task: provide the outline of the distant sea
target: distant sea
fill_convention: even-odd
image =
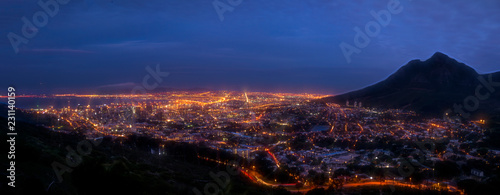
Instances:
[[[16,101],[15,106],[19,108],[25,109],[48,108],[52,106],[57,109],[70,106],[74,108],[80,105],[86,106],[89,105],[92,107],[99,105],[115,103],[119,103],[123,102],[130,103],[136,100],[131,99],[122,99],[100,98],[92,98],[70,97],[64,97],[42,98],[18,97],[14,100]],[[0,102],[6,104],[8,101],[2,99]],[[140,100],[143,102],[145,100]],[[164,100],[160,102],[165,102]]]

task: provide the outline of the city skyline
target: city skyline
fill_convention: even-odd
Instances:
[[[454,181],[457,177],[480,182],[491,176],[485,170],[495,170],[498,165],[495,161],[500,151],[481,148],[484,137],[488,120],[472,120],[459,123],[452,118],[429,118],[413,111],[365,107],[362,102],[348,101],[343,104],[315,102],[325,96],[283,93],[199,92],[175,92],[135,95],[88,95],[66,94],[38,97],[52,99],[60,98],[64,101],[75,100],[79,98],[87,99],[92,103],[75,106],[44,106],[18,110],[29,116],[32,122],[55,134],[79,134],[85,137],[78,145],[91,141],[96,144],[98,150],[111,143],[120,143],[120,147],[125,148],[132,141],[141,146],[134,150],[147,158],[175,159],[176,144],[182,143],[197,147],[206,152],[190,152],[186,154],[209,164],[232,166],[237,172],[232,175],[241,175],[246,182],[273,189],[283,188],[291,193],[304,193],[318,189],[333,191],[377,188],[386,192],[398,190],[422,190],[462,194],[468,190]],[[86,164],[57,161],[53,161],[54,182],[66,182],[65,177],[78,177],[68,171],[64,166],[78,167]],[[465,167],[456,168],[455,161],[472,166],[472,172]],[[79,147],[79,154],[83,156],[92,155],[92,147],[88,153]],[[220,185],[214,189],[224,190],[226,185]],[[191,191],[197,193],[198,187],[193,187]],[[460,173],[448,173],[457,169]],[[121,152],[115,151],[111,155],[117,155]],[[106,143],[101,143],[100,139],[106,139]],[[479,166],[479,162],[488,166]],[[110,101],[105,103],[99,100]]]

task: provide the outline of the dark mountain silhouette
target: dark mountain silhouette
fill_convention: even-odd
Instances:
[[[333,102],[340,104],[345,104],[348,99],[351,102],[362,102],[364,107],[380,107],[387,108],[408,109],[427,114],[437,115],[441,115],[448,111],[453,110],[453,104],[463,104],[466,97],[476,94],[476,88],[482,84],[478,78],[483,77],[487,82],[490,74],[480,75],[472,68],[449,57],[443,53],[437,52],[430,58],[424,61],[418,60],[413,60],[409,62],[387,78],[380,82],[362,89],[344,94],[322,99],[322,101]],[[478,109],[474,110],[474,114],[495,113],[499,113],[500,103],[500,86],[498,86],[494,92],[487,99],[479,101],[480,104]],[[491,73],[492,80],[496,82],[500,82],[500,72]],[[490,91],[483,87],[480,91],[482,94]]]

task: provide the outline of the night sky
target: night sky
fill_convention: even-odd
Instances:
[[[234,10],[225,12],[222,21],[210,0],[70,0],[67,4],[59,6],[59,10],[53,17],[49,17],[46,25],[29,29],[35,35],[19,45],[17,54],[14,50],[8,37],[10,32],[22,37],[23,17],[33,22],[33,15],[43,10],[35,0],[1,0],[0,5],[0,46],[1,87],[5,88],[11,84],[26,93],[81,91],[112,85],[125,86],[140,83],[147,73],[145,67],[160,65],[162,71],[169,72],[169,76],[164,79],[160,86],[178,88],[199,88],[258,91],[307,92],[336,94],[361,88],[382,80],[412,59],[427,59],[437,50],[473,67],[481,74],[500,70],[500,0],[466,0],[441,1],[433,0],[400,0],[399,13],[391,15],[391,19],[387,26],[381,26],[378,35],[370,37],[370,43],[351,56],[351,63],[347,62],[339,45],[343,42],[354,46],[355,26],[364,31],[366,23],[375,20],[370,11],[388,10],[388,3],[394,0],[361,1],[352,0],[246,0],[239,1],[215,0]]]

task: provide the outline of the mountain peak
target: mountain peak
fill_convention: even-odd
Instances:
[[[452,59],[447,55],[446,54],[439,52],[435,52],[430,59]]]
[[[474,75],[472,76],[477,75],[479,74],[472,68],[452,58],[447,55],[440,52],[436,52],[428,59],[418,64],[431,68],[427,71],[438,71],[444,73],[444,72],[448,72],[451,74],[466,76],[463,74]]]
[[[447,55],[440,52],[436,52],[428,59],[425,62],[429,64],[437,64],[446,65],[444,64],[453,65],[457,65],[462,64]]]
[[[430,89],[440,89],[447,88],[462,87],[474,84],[476,78],[478,74],[474,69],[440,52],[435,52],[432,57],[424,61],[418,60],[414,60],[402,67],[394,74],[389,77],[386,81],[394,86],[399,88],[404,87],[414,87]]]
[[[364,106],[390,108],[407,109],[432,114],[441,114],[446,110],[453,108],[456,102],[464,102],[465,98],[477,93],[477,86],[481,85],[478,76],[486,76],[479,74],[472,68],[440,52],[436,52],[428,59],[424,61],[420,60],[412,60],[384,80],[365,88],[340,95],[324,98],[323,101],[343,104],[347,101],[354,102],[352,101],[363,102]],[[500,98],[488,98],[481,103],[477,110],[483,112],[490,112],[492,107],[500,105]],[[500,90],[490,96],[500,97]],[[496,78],[500,78],[500,71],[492,75]]]

